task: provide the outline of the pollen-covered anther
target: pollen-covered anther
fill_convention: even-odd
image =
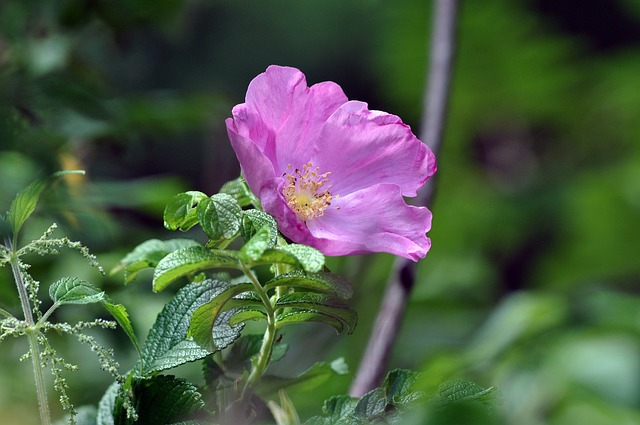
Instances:
[[[331,187],[329,179],[330,172],[320,173],[320,167],[314,167],[310,161],[303,165],[302,169],[296,168],[292,170],[293,166],[290,163],[287,168],[289,171],[284,174],[287,182],[283,192],[288,205],[297,215],[300,219],[306,222],[309,219],[323,216],[327,207],[329,207],[334,196],[329,190]]]

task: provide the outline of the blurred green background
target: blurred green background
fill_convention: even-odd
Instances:
[[[497,422],[509,425],[640,424],[640,0],[521,0],[462,0],[459,40],[446,138],[438,160],[438,189],[433,211],[432,250],[419,267],[418,282],[390,365],[423,371],[422,388],[429,392],[445,380],[461,378],[498,388]],[[219,0],[75,0],[41,1],[3,0],[0,4],[0,208],[5,211],[16,192],[36,176],[62,169],[85,168],[87,175],[47,192],[24,237],[36,237],[56,220],[64,233],[87,244],[109,270],[134,246],[147,239],[176,237],[162,228],[163,205],[176,192],[191,189],[212,193],[240,172],[223,127],[233,105],[242,102],[248,82],[271,63],[300,67],[310,84],[331,79],[341,85],[349,97],[398,115],[418,132],[433,4],[422,0],[229,1]],[[291,375],[317,361],[344,356],[354,373],[366,342],[393,258],[385,255],[330,260],[332,269],[354,280],[354,307],[360,315],[359,327],[351,337],[309,325],[285,331],[284,340],[291,344],[288,361],[273,368]],[[116,301],[127,305],[141,339],[171,294],[152,294],[148,275],[124,289],[121,275],[102,277],[73,252],[54,259],[33,258],[33,274],[45,286],[64,275],[80,276],[103,287]],[[0,344],[0,424],[38,424],[30,362],[16,363],[27,342],[7,340]],[[73,403],[95,405],[110,382],[87,347],[65,338],[54,339],[55,346],[82,369],[68,375]],[[291,394],[303,419],[319,413],[324,397],[348,391],[351,376],[335,380],[311,394]],[[134,365],[134,353],[122,331],[97,333],[106,345],[113,346],[124,370]],[[0,306],[18,314],[19,305],[8,269],[0,269]],[[99,310],[70,307],[59,312],[55,319],[73,321],[104,314]],[[175,372],[198,380],[197,366]],[[50,391],[57,418],[61,415],[54,393]]]

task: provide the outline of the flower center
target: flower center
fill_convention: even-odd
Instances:
[[[288,205],[297,215],[302,220],[306,222],[309,219],[323,216],[326,208],[331,205],[331,202],[334,197],[329,190],[331,186],[328,176],[332,173],[328,172],[321,174],[318,166],[314,168],[312,163],[308,162],[302,166],[302,169],[297,168],[293,169],[290,163],[287,168],[290,170],[282,175],[286,178],[288,184],[284,188],[283,193]]]

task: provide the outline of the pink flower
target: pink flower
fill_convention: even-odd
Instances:
[[[272,66],[252,80],[248,88],[245,102],[232,108],[233,117],[226,120],[229,137],[249,187],[259,198],[265,211],[274,216],[282,233],[294,242],[309,245],[328,255],[345,255],[375,252],[389,252],[415,261],[425,256],[430,247],[430,240],[425,236],[431,225],[431,212],[426,208],[406,205],[403,196],[415,196],[417,191],[436,170],[435,158],[430,149],[415,136],[399,117],[382,112],[369,110],[366,103],[348,100],[340,87],[332,82],[324,82],[308,87],[303,73],[291,67]]]

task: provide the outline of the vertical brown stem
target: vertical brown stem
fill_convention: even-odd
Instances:
[[[395,263],[368,343],[350,392],[352,396],[359,397],[379,385],[387,368],[388,360],[404,315],[408,299],[415,283],[415,275],[416,263],[400,257]],[[455,45],[456,20],[458,5],[457,0],[434,0],[433,27],[430,46],[430,62],[428,72],[428,82],[424,97],[420,139],[427,142],[436,155],[441,145],[447,109]],[[416,204],[429,206],[432,202],[434,191],[434,181],[432,177],[422,189],[416,200]]]

